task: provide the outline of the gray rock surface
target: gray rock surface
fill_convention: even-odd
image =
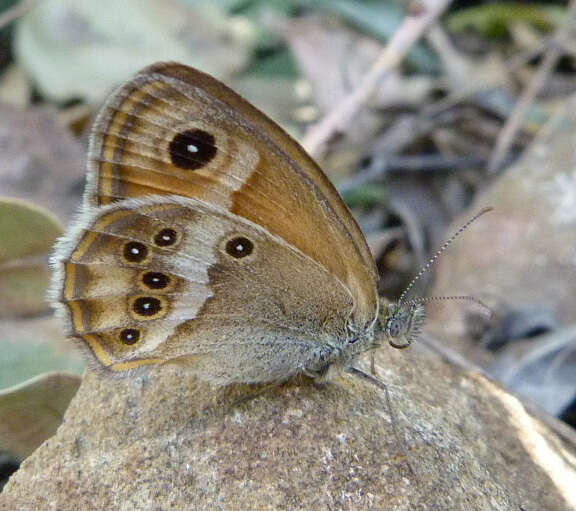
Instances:
[[[216,389],[196,382],[181,367],[156,367],[128,378],[111,378],[88,372],[57,433],[34,452],[11,478],[0,496],[0,510],[189,510],[375,509],[394,510],[564,510],[576,508],[576,450],[526,411],[520,402],[490,381],[437,360],[420,350],[400,351],[385,347],[376,356],[378,375],[389,387],[395,428],[392,424],[385,394],[379,387],[347,373],[322,387],[307,380],[271,386],[234,386]]]
[[[472,212],[487,206],[494,206],[494,211],[480,218],[439,259],[436,270],[436,282],[430,294],[438,296],[460,294],[470,294],[483,299],[496,308],[497,315],[508,310],[527,311],[530,315],[547,314],[556,318],[560,324],[573,324],[576,302],[576,97],[573,97],[549,123],[519,161],[500,177],[477,198],[473,207],[455,222],[449,232],[454,232]],[[467,326],[462,302],[445,302],[429,308],[429,325],[459,351],[466,350]]]

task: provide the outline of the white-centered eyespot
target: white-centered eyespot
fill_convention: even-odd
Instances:
[[[254,247],[254,243],[249,239],[243,236],[237,236],[227,241],[225,248],[227,254],[237,259],[243,258],[248,256],[253,253]]]

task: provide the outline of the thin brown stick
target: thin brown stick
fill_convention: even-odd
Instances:
[[[558,27],[554,36],[537,71],[524,89],[513,110],[499,134],[488,165],[488,171],[493,174],[500,169],[509,151],[536,96],[543,87],[563,52],[564,44],[576,22],[576,0],[571,0],[567,11],[567,15],[563,23]]]
[[[25,14],[31,9],[41,2],[41,0],[22,0],[2,13],[0,16],[0,30]]]
[[[428,28],[450,4],[450,0],[419,0],[417,9],[411,9],[386,46],[362,80],[358,87],[316,125],[311,128],[303,139],[303,145],[314,158],[321,155],[327,143],[336,133],[345,131],[354,117],[371,96],[376,88],[388,77],[391,71],[397,67],[412,47],[422,36]]]

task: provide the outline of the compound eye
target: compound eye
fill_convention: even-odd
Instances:
[[[394,338],[400,336],[402,331],[403,323],[400,319],[396,318],[391,318],[387,323],[387,332],[389,336]]]

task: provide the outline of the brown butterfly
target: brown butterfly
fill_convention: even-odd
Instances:
[[[90,141],[88,177],[83,213],[58,246],[53,261],[55,269],[52,297],[67,326],[67,334],[87,349],[97,366],[117,373],[149,364],[182,363],[203,380],[218,384],[283,380],[299,372],[327,379],[335,370],[350,367],[358,355],[378,347],[385,337],[396,347],[405,347],[417,333],[424,316],[421,300],[383,306],[376,290],[377,271],[362,232],[328,178],[300,146],[275,123],[219,81],[199,71],[177,63],[160,63],[144,69],[111,96],[96,120]]]

